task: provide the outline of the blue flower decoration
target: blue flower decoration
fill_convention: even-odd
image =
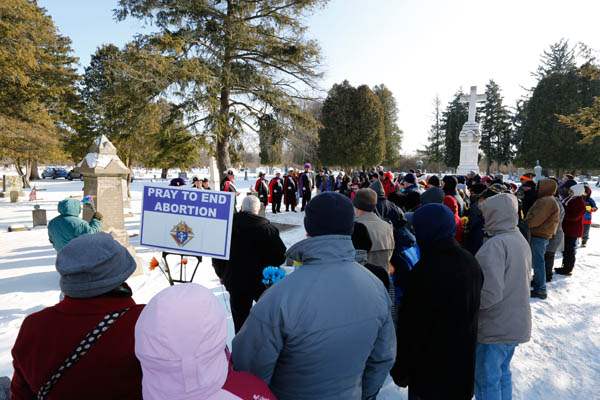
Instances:
[[[269,266],[263,269],[263,278],[262,282],[268,287],[275,284],[281,280],[286,276],[285,270],[279,267]]]

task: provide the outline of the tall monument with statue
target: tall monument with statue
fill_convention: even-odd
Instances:
[[[462,102],[468,103],[468,119],[463,126],[459,136],[461,142],[460,155],[460,161],[457,170],[457,175],[465,175],[472,171],[479,173],[478,159],[479,153],[479,146],[481,138],[480,128],[479,124],[476,120],[476,111],[477,103],[486,100],[485,95],[478,95],[476,86],[470,87],[470,94],[461,98]]]

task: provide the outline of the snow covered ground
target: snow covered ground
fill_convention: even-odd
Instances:
[[[533,322],[533,338],[529,343],[519,346],[512,364],[515,399],[598,399],[598,383],[600,379],[600,229],[592,228],[590,241],[587,248],[578,250],[577,265],[573,276],[567,278],[559,276],[549,286],[549,296],[546,301],[532,300]],[[46,228],[38,228],[27,231],[7,233],[7,227],[12,224],[31,226],[31,211],[36,203],[48,211],[48,220],[56,215],[56,202],[69,196],[82,197],[82,181],[36,181],[39,201],[33,203],[26,201],[28,193],[16,204],[10,204],[7,199],[0,199],[0,376],[12,375],[10,351],[24,317],[57,302],[59,294],[58,275],[54,270],[55,252],[48,241]],[[139,245],[139,228],[141,187],[148,181],[136,180],[132,186],[132,202],[126,222],[131,242],[146,265],[152,256],[158,256],[160,252]],[[151,272],[146,270],[143,275],[129,279],[136,302],[145,303],[156,293],[168,285],[158,269]],[[305,237],[301,213],[287,213],[272,215],[269,210],[267,215],[272,221],[299,226],[282,233],[283,241],[289,246]],[[199,267],[195,281],[211,289],[229,310],[228,296],[215,275],[208,258]],[[382,391],[379,399],[406,399],[406,391],[388,382]],[[238,188],[244,192],[254,182],[238,179]],[[137,176],[152,177],[155,171],[147,171]],[[597,188],[593,196],[600,202],[600,192]],[[233,325],[230,320],[230,340],[233,335]],[[200,177],[203,171],[196,171]]]

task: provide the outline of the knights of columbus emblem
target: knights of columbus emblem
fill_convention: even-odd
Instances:
[[[178,246],[182,247],[186,245],[194,236],[192,228],[188,226],[185,222],[181,221],[176,225],[173,228],[170,233],[173,238]]]

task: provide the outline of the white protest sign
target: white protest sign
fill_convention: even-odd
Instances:
[[[147,246],[159,248],[170,252],[182,254],[205,256],[222,259],[229,259],[234,202],[233,193],[190,189],[182,189],[174,187],[144,186],[143,196],[140,244]]]

